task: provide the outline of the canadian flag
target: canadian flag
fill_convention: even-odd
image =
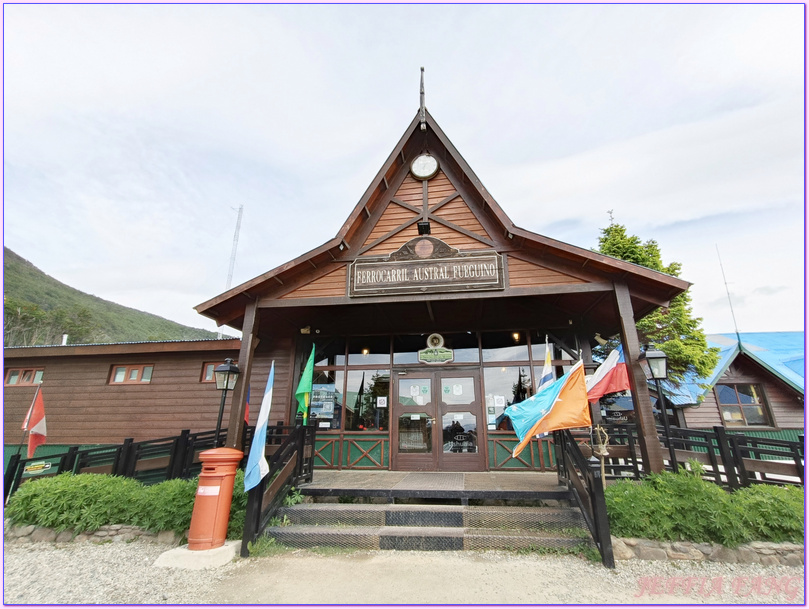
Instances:
[[[44,404],[41,387],[37,387],[37,391],[22,426],[23,431],[29,431],[28,448],[28,459],[33,458],[35,452],[37,447],[45,443],[47,434]]]

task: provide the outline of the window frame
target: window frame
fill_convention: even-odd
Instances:
[[[214,373],[217,366],[224,364],[224,360],[216,362],[209,361],[203,362],[200,375],[200,383],[215,383],[216,381]],[[206,378],[206,369],[211,365],[211,378],[209,379]]]
[[[145,363],[143,364],[115,364],[111,366],[111,371],[108,380],[108,385],[141,385],[150,384],[154,373],[154,363]],[[124,378],[120,381],[116,380],[117,371],[124,368]],[[144,373],[147,368],[151,369],[148,380],[143,380]],[[133,371],[137,371],[137,377],[133,381],[131,378]]]
[[[770,428],[774,427],[773,418],[763,386],[759,383],[741,382],[719,382],[714,385],[713,391],[717,406],[720,419],[723,426],[729,429],[750,428]],[[749,423],[744,410],[744,406],[760,406],[766,420],[766,423]],[[760,404],[744,404],[739,398],[739,386],[751,387],[759,397]],[[733,388],[737,401],[734,403],[722,403],[718,389],[720,386]],[[724,408],[737,408],[741,416],[741,424],[733,424],[731,420],[726,420],[724,416]]]
[[[44,367],[32,367],[30,368],[11,368],[7,369],[4,378],[4,387],[29,387],[41,384],[44,376]],[[17,382],[13,383],[9,383],[9,379],[13,372],[17,372]],[[30,381],[23,382],[23,378],[26,372],[31,372]]]

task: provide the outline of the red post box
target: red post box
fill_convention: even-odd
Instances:
[[[245,454],[241,451],[224,447],[205,451],[199,454],[203,464],[193,509],[188,538],[188,550],[203,550],[216,548],[224,545],[226,539],[236,471],[238,464]]]

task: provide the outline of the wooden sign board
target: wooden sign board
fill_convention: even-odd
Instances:
[[[464,253],[433,237],[423,236],[411,240],[389,256],[360,258],[351,263],[349,275],[349,297],[403,294],[436,293],[484,290],[504,290],[504,276],[502,256],[497,251]]]

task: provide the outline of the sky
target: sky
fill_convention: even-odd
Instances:
[[[426,107],[515,225],[584,248],[594,248],[610,214],[632,234],[659,242],[664,263],[682,262],[681,277],[692,283],[693,310],[708,334],[735,330],[727,291],[741,332],[794,331],[804,328],[805,247],[804,178],[804,7],[800,5],[63,5],[5,4],[4,15],[3,100],[3,244],[54,278],[85,292],[194,327],[216,330],[214,322],[197,314],[192,307],[225,291],[239,206],[243,213],[231,286],[235,286],[295,258],[334,237],[418,111],[420,67],[425,66]]]

